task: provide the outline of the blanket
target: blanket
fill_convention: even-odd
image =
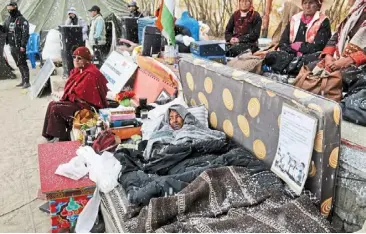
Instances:
[[[203,141],[218,140],[225,140],[226,137],[224,133],[219,131],[209,129],[200,123],[186,108],[181,105],[177,104],[170,107],[167,111],[162,121],[155,132],[152,135],[147,144],[146,148],[144,152],[144,158],[147,160],[154,157],[154,153],[160,153],[166,149],[167,145],[177,145],[189,142],[190,143],[195,143]],[[178,130],[173,130],[169,123],[169,114],[171,110],[176,111],[182,118],[184,120],[182,128]],[[157,148],[156,144],[161,144]]]
[[[114,225],[119,232],[190,232],[194,233],[203,232],[215,232],[219,233],[228,232],[234,233],[245,232],[267,233],[272,232],[334,232],[329,223],[320,214],[318,210],[312,203],[308,196],[303,196],[293,199],[285,194],[282,183],[272,172],[264,170],[253,170],[248,167],[221,167],[208,169],[176,195],[151,199],[148,205],[142,208],[128,203],[127,199],[121,186],[110,193],[101,195],[104,206],[112,216]]]
[[[127,195],[130,202],[139,205],[147,205],[151,198],[173,195],[179,192],[183,189],[203,172],[207,169],[225,166],[241,166],[250,168],[250,170],[266,170],[264,164],[260,161],[254,158],[250,152],[238,146],[232,142],[227,142],[220,140],[210,140],[206,141],[201,141],[194,143],[187,143],[176,145],[168,145],[162,153],[157,154],[154,158],[146,161],[142,155],[142,151],[138,150],[124,149],[119,150],[115,153],[115,157],[121,162],[122,168],[120,175],[119,180]]]

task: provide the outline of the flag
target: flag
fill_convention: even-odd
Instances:
[[[174,30],[175,24],[174,12],[175,8],[175,0],[163,0],[160,7],[158,15],[158,18],[156,22],[156,26],[159,28],[163,35],[168,41],[168,44],[173,45],[177,44],[176,43],[175,38],[175,28]]]

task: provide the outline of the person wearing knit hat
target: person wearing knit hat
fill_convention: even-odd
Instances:
[[[75,57],[79,56],[84,59],[87,61],[85,62],[91,62],[92,60],[92,56],[88,48],[86,47],[80,47],[75,50],[74,50],[73,54],[73,58],[77,58]],[[77,67],[76,65],[75,67]]]
[[[132,1],[132,2],[128,4],[128,7],[130,11],[130,15],[129,15],[130,17],[141,18],[145,16],[138,10],[140,8],[136,5],[138,4],[134,1]]]
[[[46,138],[49,142],[65,141],[69,140],[72,120],[75,113],[83,109],[91,109],[92,107],[96,109],[106,108],[108,104],[106,97],[108,91],[107,84],[107,80],[103,74],[98,69],[95,65],[91,63],[92,56],[88,48],[84,47],[78,47],[73,53],[74,69],[71,70],[70,75],[65,85],[64,94],[59,102],[51,102],[48,107],[45,118],[42,136]]]
[[[85,42],[88,38],[88,26],[86,22],[79,16],[75,8],[73,7],[71,7],[68,11],[67,13],[68,17],[65,22],[65,25],[70,26],[72,25],[77,26],[81,26],[82,28],[83,41]]]
[[[260,34],[261,30],[262,20],[259,13],[253,9],[253,0],[239,0],[238,3],[239,8],[231,17],[226,27],[225,32],[225,39],[227,43],[228,49],[226,56],[231,57],[235,57],[248,50],[249,50],[253,53],[259,50],[258,45],[258,41]]]

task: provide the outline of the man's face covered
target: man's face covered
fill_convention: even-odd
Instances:
[[[169,123],[171,127],[175,130],[178,130],[182,128],[184,122],[183,118],[176,112],[177,111],[171,110],[169,114]]]
[[[16,15],[17,11],[17,8],[13,6],[7,6],[7,9],[10,15],[11,17],[12,15],[12,17]]]

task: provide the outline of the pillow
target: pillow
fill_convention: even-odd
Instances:
[[[149,118],[154,120],[158,118],[162,115],[165,115],[169,107],[176,104],[179,104],[187,108],[188,107],[184,100],[182,96],[180,96],[178,97],[172,101],[166,104],[162,105],[156,105],[156,108],[150,111],[149,110],[148,116]]]
[[[208,122],[208,111],[204,105],[200,105],[202,106],[199,106],[188,108],[188,111],[197,119],[198,119],[200,123],[204,126],[208,128],[209,127]]]

